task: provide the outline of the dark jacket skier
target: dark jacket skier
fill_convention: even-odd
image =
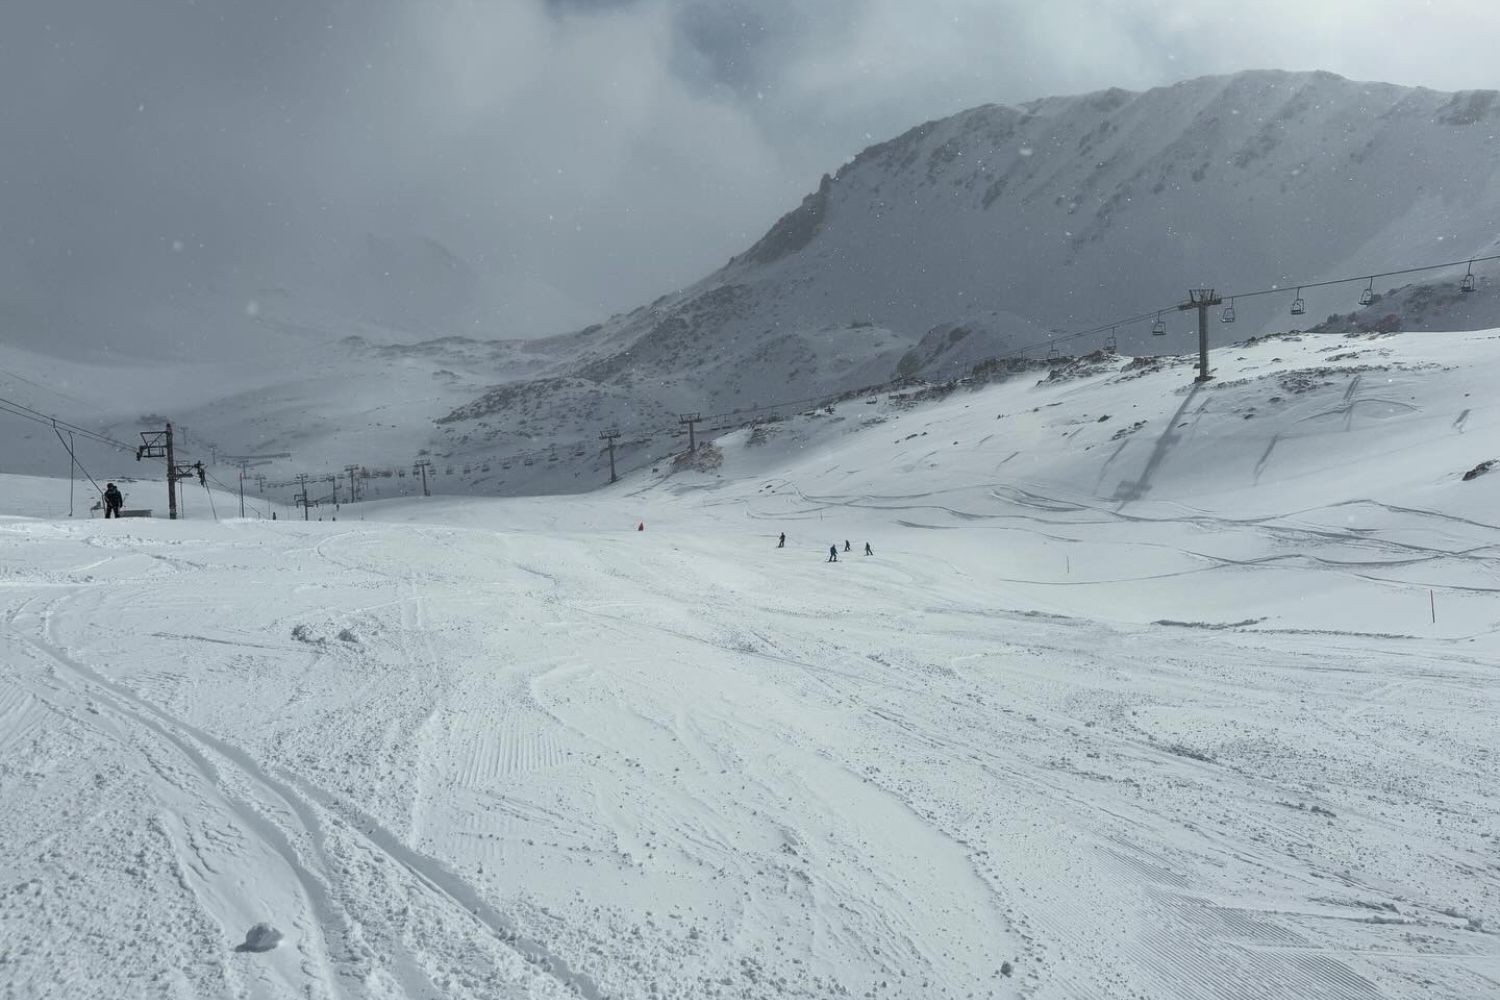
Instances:
[[[851,546],[849,540],[846,539],[844,545],[844,551],[847,552],[851,551]]]
[[[838,552],[836,544],[830,546],[830,552],[828,562],[838,562]]]
[[[786,539],[786,534],[783,532],[779,535],[778,548],[784,548]]]
[[[104,515],[106,519],[113,517],[118,518],[123,504],[123,496],[115,484],[111,481],[106,487],[103,497],[104,501]]]
[[[866,542],[864,548],[864,554],[868,556],[873,555],[872,549],[870,543]]]

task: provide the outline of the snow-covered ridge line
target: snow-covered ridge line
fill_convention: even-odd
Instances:
[[[1295,285],[1500,252],[1493,98],[1356,82],[1321,73],[1251,72],[1191,81],[1138,94],[1119,90],[962,112],[872,147],[840,168],[755,248],[687,289],[571,334],[531,342],[460,339],[436,324],[422,325],[419,344],[398,330],[300,312],[296,296],[271,296],[255,318],[277,360],[273,371],[207,365],[180,372],[67,363],[0,349],[0,366],[92,404],[118,435],[131,436],[148,408],[132,401],[170,399],[177,422],[231,453],[291,452],[297,457],[275,475],[359,465],[396,469],[430,456],[446,470],[438,489],[490,493],[570,492],[608,480],[598,436],[602,428],[671,426],[680,413],[746,411],[772,400],[817,398],[905,374],[953,377],[979,362],[1171,302],[1199,283],[1223,290],[1287,285],[1286,295],[1240,301],[1236,325],[1212,330],[1214,347],[1241,336],[1315,325],[1420,330],[1487,328],[1500,322],[1500,296],[1482,271],[1475,294],[1450,296],[1442,283],[1372,291],[1385,297],[1349,319],[1356,289],[1314,289],[1306,295],[1306,321],[1286,313]],[[1143,326],[1117,330],[1123,353],[1186,352],[1194,347],[1191,323],[1169,312],[1165,337],[1152,338]],[[6,440],[6,467],[44,468],[56,443]],[[15,396],[50,413],[60,400]],[[642,465],[661,456],[644,449],[624,461]],[[69,410],[70,418],[93,426],[90,413]]]

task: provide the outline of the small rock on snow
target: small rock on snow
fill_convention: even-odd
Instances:
[[[247,933],[245,941],[237,950],[256,952],[263,952],[275,949],[283,937],[283,933],[268,923],[263,922],[255,924]]]

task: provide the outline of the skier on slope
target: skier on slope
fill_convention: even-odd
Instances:
[[[851,551],[851,546],[849,540],[846,539],[844,545],[843,551],[847,552]]]
[[[830,546],[830,550],[829,557],[827,561],[831,563],[838,561],[838,554],[837,545],[835,544]]]
[[[864,548],[864,553],[867,557],[873,555],[873,551],[869,542],[866,542]]]
[[[114,482],[109,482],[103,494],[104,504],[104,515],[106,519],[113,517],[118,519],[123,505],[123,496]]]
[[[785,546],[786,536],[785,532],[780,532],[779,540],[777,548],[784,548]]]

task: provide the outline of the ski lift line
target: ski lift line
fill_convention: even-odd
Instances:
[[[116,450],[134,454],[138,451],[136,445],[127,443],[35,409],[25,404],[0,397],[0,412],[6,412],[42,425],[72,432],[78,437]],[[178,455],[183,458],[198,458],[197,453],[184,448]],[[142,456],[146,459],[165,462],[165,458],[160,456]]]
[[[206,478],[214,483],[227,493],[234,493],[235,489],[224,483],[211,473],[205,470]],[[265,514],[249,500],[245,500],[245,507],[255,511],[260,517],[264,518]],[[210,502],[212,507],[211,493],[210,495]]]
[[[68,394],[10,371],[0,369],[0,375],[10,378],[42,390],[52,395],[83,405],[92,405],[90,402]]]
[[[131,453],[135,451],[134,447],[98,434],[81,429],[67,422],[39,414],[20,404],[14,404],[7,400],[0,399],[0,413],[5,413],[25,419],[42,426],[50,427],[56,431],[67,430],[88,441],[106,446],[122,452]],[[164,458],[155,455],[154,460],[165,462]]]
[[[1230,297],[1243,298],[1275,294],[1284,294],[1290,288],[1299,288],[1304,289],[1324,287],[1360,281],[1373,282],[1375,279],[1444,269],[1477,263],[1500,260],[1500,254],[1495,254],[1433,264],[1373,273],[1367,272],[1360,275],[1313,282],[1306,282],[1299,285],[1287,285],[1248,292],[1236,292]]]
[[[1465,277],[1466,291],[1474,290],[1472,264],[1500,260],[1500,254],[1490,254],[1444,262],[1312,282],[1225,294],[1230,300],[1286,293],[1290,286],[1302,290],[1365,281],[1371,290],[1375,279],[1419,273],[1467,265],[1469,270]],[[1058,344],[1097,336],[1107,332],[1114,334],[1118,329],[1160,319],[1161,314],[1177,308],[1177,303],[1158,309],[1153,309],[1107,322],[1071,333],[1053,335],[1043,340],[1017,346],[1010,353],[980,360],[989,361],[1020,359],[1037,350],[1052,349]],[[42,425],[71,431],[86,440],[126,452],[136,451],[135,447],[86,428],[54,417],[12,400],[0,398],[0,413],[8,413]],[[792,400],[785,400],[707,415],[704,421],[729,419],[793,407],[803,407],[811,404],[829,405],[854,393],[881,391],[905,380],[893,380],[876,386]],[[643,434],[637,441],[645,445],[658,437],[671,436],[680,433],[674,429],[657,429]],[[47,387],[7,372],[0,372],[43,389]],[[511,458],[539,456],[546,452],[536,451],[517,455]],[[223,488],[229,488],[215,477],[215,482]]]
[[[1246,292],[1224,293],[1224,297],[1232,299],[1281,294],[1293,289],[1305,289],[1325,287],[1361,281],[1372,282],[1376,279],[1431,271],[1500,260],[1500,253],[1437,263],[1356,275],[1294,285],[1284,285]],[[996,356],[985,360],[996,361],[1024,356],[1028,352],[1048,347],[1052,344],[1091,337],[1107,331],[1112,327],[1130,326],[1152,320],[1160,313],[1177,309],[1175,303],[1160,310],[1150,310],[1131,316],[1111,321],[1074,333],[1061,335],[1019,346],[1009,354]]]
[[[76,455],[76,449],[70,448],[63,442],[61,430],[54,425],[53,429],[59,441],[70,454],[70,462],[83,472],[98,493],[102,496],[104,491]],[[70,517],[72,516],[70,505]]]
[[[128,453],[136,451],[133,447],[127,444],[37,411],[25,405],[0,397],[0,411],[51,428],[61,441],[62,431],[66,430],[85,439]],[[98,491],[100,489],[97,482],[74,452],[72,460]],[[232,489],[205,470],[205,476],[227,491]]]
[[[101,434],[41,412],[23,404],[0,397],[0,410],[4,411],[42,425],[55,427],[74,432],[78,436],[94,442],[123,451],[135,451],[134,447]]]
[[[987,359],[993,361],[1023,357],[1030,351],[1051,347],[1055,344],[1092,337],[1119,327],[1130,326],[1158,319],[1162,313],[1178,308],[1176,303],[1159,310],[1150,310],[1071,333],[1058,335],[1016,347],[1011,353]],[[1500,253],[1431,264],[1358,275],[1315,282],[1306,282],[1294,287],[1302,290],[1350,283],[1363,280],[1371,283],[1376,279],[1443,269],[1465,265],[1500,260]],[[808,399],[779,402],[736,412],[745,413],[822,401],[833,397],[825,396]],[[1285,294],[1289,286],[1280,286],[1247,292],[1235,292],[1226,296],[1232,300],[1274,294]]]
[[[28,406],[9,399],[0,398],[0,413],[8,413],[41,425],[69,431],[86,440],[127,453],[137,453],[137,447],[34,409]],[[161,456],[144,456],[145,458],[165,463],[165,458]],[[186,458],[194,457],[195,453],[184,450],[179,457]]]

